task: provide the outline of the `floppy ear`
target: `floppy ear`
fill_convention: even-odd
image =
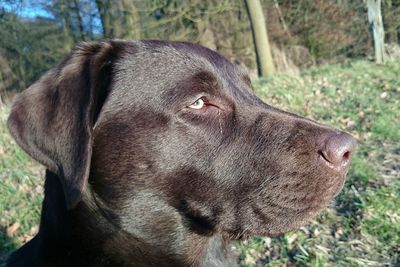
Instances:
[[[46,74],[42,78],[19,95],[13,104],[8,121],[8,126],[12,135],[20,146],[31,156],[44,165],[52,172],[58,175],[64,190],[67,206],[70,210],[80,201],[82,192],[88,179],[92,149],[92,130],[93,126],[107,95],[108,88],[111,81],[113,64],[117,55],[117,46],[115,42],[108,41],[99,43],[85,43],[76,47],[59,65]]]

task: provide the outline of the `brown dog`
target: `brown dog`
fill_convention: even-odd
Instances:
[[[226,247],[229,240],[255,235],[274,236],[299,227],[326,205],[341,190],[356,141],[347,134],[286,112],[278,110],[264,103],[252,92],[249,78],[246,74],[215,52],[190,43],[154,41],[134,42],[108,41],[99,43],[80,45],[62,62],[19,96],[14,103],[8,122],[11,133],[23,149],[47,168],[44,199],[39,233],[36,237],[13,254],[8,261],[8,266],[234,266],[236,261],[229,257]]]

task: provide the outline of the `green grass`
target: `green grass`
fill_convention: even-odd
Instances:
[[[8,254],[32,237],[36,232],[40,214],[40,206],[42,199],[42,178],[41,167],[30,159],[16,144],[9,134],[6,128],[6,121],[8,109],[0,104],[0,267]],[[13,233],[6,232],[18,225]]]
[[[279,75],[270,79],[260,81],[255,87],[256,92],[268,103],[288,111],[294,112],[347,131],[357,137],[359,144],[344,190],[327,209],[318,216],[313,222],[299,230],[277,239],[257,238],[251,241],[235,243],[235,249],[239,255],[243,266],[285,266],[289,265],[304,266],[400,266],[400,76],[400,63],[396,62],[380,65],[361,61],[340,65],[324,66],[306,71],[298,77]]]
[[[296,77],[284,75],[279,75],[267,80],[261,80],[255,84],[255,91],[268,103],[288,111],[294,112],[352,133],[359,141],[358,149],[353,161],[344,190],[327,209],[308,225],[279,238],[258,237],[241,242],[235,242],[232,248],[239,257],[242,266],[400,266],[400,62],[394,62],[383,65],[360,61],[341,65],[325,66],[309,70]],[[7,132],[5,125],[8,109],[0,106],[0,264],[10,252],[30,238],[37,231],[42,193],[42,169],[18,148]],[[11,237],[7,235],[7,229],[17,221],[20,226]]]

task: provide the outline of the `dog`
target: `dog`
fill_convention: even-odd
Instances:
[[[80,44],[58,65],[17,97],[13,104],[8,121],[9,130],[19,145],[33,158],[46,167],[45,188],[39,231],[35,237],[10,256],[7,266],[236,266],[236,261],[228,252],[228,241],[258,235],[273,237],[300,227],[321,210],[342,188],[356,144],[355,139],[348,134],[267,105],[254,94],[250,80],[246,73],[217,53],[201,46],[185,42],[108,40],[96,43]]]

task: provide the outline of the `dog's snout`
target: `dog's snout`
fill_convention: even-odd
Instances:
[[[319,151],[320,156],[324,159],[329,166],[336,168],[342,168],[348,165],[352,155],[356,148],[357,144],[356,140],[351,135],[341,132],[336,134],[328,136],[324,141],[320,150]]]

